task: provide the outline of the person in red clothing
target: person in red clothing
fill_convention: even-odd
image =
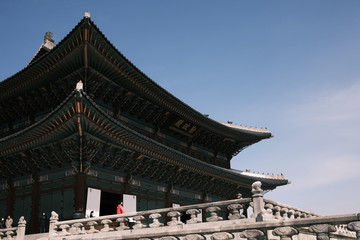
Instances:
[[[121,214],[125,213],[124,209],[123,208],[123,202],[121,201],[118,202],[117,210],[117,214]]]

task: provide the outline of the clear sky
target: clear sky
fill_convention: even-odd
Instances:
[[[263,173],[284,174],[292,183],[266,194],[267,198],[325,215],[360,212],[360,139],[360,1],[323,0],[263,1],[185,1],[150,1],[104,1],[0,0],[0,80],[6,79],[25,67],[41,44],[46,31],[53,32],[55,42],[62,40],[82,18],[85,11],[90,11],[92,19],[116,48],[153,80],[190,106],[218,121],[232,121],[236,124],[257,127],[267,127],[275,137],[247,148],[232,160],[232,168]]]

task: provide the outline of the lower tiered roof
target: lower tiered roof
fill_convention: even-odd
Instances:
[[[89,96],[81,88],[72,92],[59,106],[46,116],[34,124],[19,132],[0,139],[0,177],[7,178],[67,166],[71,166],[79,172],[87,172],[93,167],[106,168],[127,173],[127,174],[155,180],[203,192],[213,193],[228,198],[234,197],[239,191],[250,195],[251,185],[254,181],[261,180],[265,189],[272,189],[289,182],[285,177],[257,176],[250,175],[243,172],[219,167],[199,160],[168,147],[131,129],[109,115]]]

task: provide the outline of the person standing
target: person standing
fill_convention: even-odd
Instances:
[[[121,214],[125,213],[124,209],[123,208],[123,202],[121,201],[118,202],[117,210],[117,214]]]
[[[46,232],[47,224],[47,217],[45,213],[44,212],[40,218],[40,233],[44,233]]]
[[[12,227],[13,219],[9,216],[8,216],[5,222],[6,229],[7,228],[11,228]]]
[[[5,220],[2,216],[0,223],[0,229],[1,229],[5,228]]]

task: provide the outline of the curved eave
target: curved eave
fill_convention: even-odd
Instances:
[[[81,122],[85,133],[98,138],[106,142],[111,142],[116,146],[129,149],[134,150],[145,156],[167,162],[176,166],[205,175],[214,177],[223,181],[249,188],[254,181],[262,180],[264,189],[272,189],[277,186],[287,184],[287,180],[259,178],[250,176],[246,176],[232,170],[222,168],[206,163],[170,148],[143,135],[127,127],[106,113],[88,96],[83,92],[76,91],[71,94],[61,105],[48,115],[38,122],[21,131],[9,136],[0,139],[0,156],[4,156],[8,154],[12,154],[38,147],[42,145],[62,140],[77,133],[78,127],[74,118],[81,118]]]
[[[228,137],[232,137],[238,140],[243,140],[245,135],[253,139],[253,143],[272,137],[271,132],[260,129],[253,130],[249,129],[242,130],[237,128],[234,132],[234,128],[224,125],[210,118],[205,116],[180,100],[165,89],[159,85],[139,69],[118,50],[106,37],[100,30],[93,21],[89,20],[91,25],[102,38],[102,40],[107,46],[102,46],[102,49],[111,48],[111,50],[115,52],[118,57],[126,63],[121,65],[121,68],[117,68],[117,70],[122,70],[126,69],[126,75],[135,91],[142,93],[148,98],[154,101],[169,110],[180,115],[183,118],[193,122],[200,126],[215,132],[220,135]],[[108,56],[104,56],[106,53],[102,54],[105,59],[111,63],[115,63],[114,56],[107,51]]]

